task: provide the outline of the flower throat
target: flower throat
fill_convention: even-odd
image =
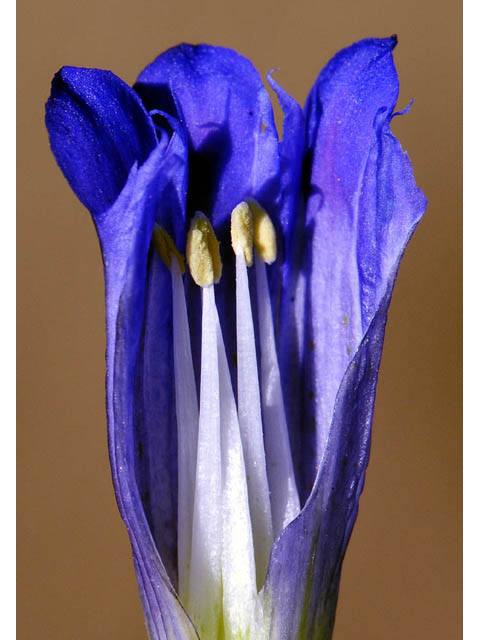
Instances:
[[[179,595],[203,640],[222,638],[261,638],[265,627],[259,592],[264,582],[273,541],[300,510],[291,454],[280,377],[266,269],[276,258],[276,239],[274,227],[267,213],[253,199],[238,205],[231,214],[231,239],[236,258],[236,325],[238,394],[235,400],[215,299],[214,285],[220,280],[222,272],[219,244],[209,220],[197,211],[188,233],[186,256],[192,279],[202,290],[202,315],[200,397],[198,402],[191,348],[186,302],[182,276],[185,271],[184,259],[165,230],[156,225],[153,234],[153,245],[171,272],[172,284],[175,389],[178,438],[178,553]],[[261,367],[259,372],[247,269],[254,265],[255,270]]]

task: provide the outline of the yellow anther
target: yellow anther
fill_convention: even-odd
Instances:
[[[176,257],[181,273],[185,273],[185,268],[184,257],[178,250],[172,238],[164,228],[155,223],[152,235],[152,242],[155,249],[167,267],[171,269],[172,256]]]
[[[192,277],[197,285],[204,287],[212,285],[220,280],[222,271],[222,265],[219,248],[219,243],[215,235],[212,225],[204,214],[197,212],[193,218],[187,238],[186,256]]]
[[[247,265],[250,266],[253,264],[253,232],[254,228],[252,211],[246,202],[242,202],[233,209],[231,216],[231,238],[232,244],[235,254],[243,253]]]
[[[247,201],[253,216],[253,240],[255,248],[258,254],[267,264],[271,264],[275,261],[277,254],[276,234],[274,226],[267,212],[254,200],[251,199]]]

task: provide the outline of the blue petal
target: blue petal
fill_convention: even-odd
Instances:
[[[280,197],[277,203],[265,201],[260,202],[277,222],[277,226],[281,233],[277,234],[278,258],[269,269],[269,278],[270,288],[276,304],[283,288],[288,288],[291,271],[289,267],[294,249],[295,235],[294,231],[298,223],[304,223],[298,213],[303,206],[301,199],[301,189],[303,157],[305,145],[305,119],[303,111],[296,101],[274,80],[271,71],[267,77],[269,84],[276,94],[284,115],[282,138],[279,144],[280,168]],[[287,327],[280,327],[281,341],[288,339],[289,331]]]
[[[425,198],[415,183],[409,160],[390,131],[390,123],[398,94],[398,81],[392,54],[396,39],[365,40],[339,52],[321,73],[307,101],[308,144],[307,159],[309,163],[306,218],[303,233],[298,236],[300,270],[297,281],[306,280],[304,289],[297,290],[289,312],[295,324],[298,343],[298,361],[304,369],[300,384],[287,390],[289,417],[299,440],[303,458],[302,494],[304,498],[308,495],[324,452],[332,417],[334,402],[343,375],[385,291],[388,279],[411,230],[425,209]],[[300,416],[298,406],[305,407]]]
[[[309,500],[298,518],[287,527],[276,542],[272,551],[267,579],[263,592],[264,601],[270,606],[271,625],[270,638],[277,640],[286,640],[291,638],[329,640],[332,635],[342,561],[357,513],[359,497],[363,487],[370,446],[370,430],[387,313],[396,273],[394,271],[387,285],[387,290],[356,354],[349,366],[338,391],[331,428],[322,466]]]
[[[296,305],[296,289],[305,241],[303,230],[305,222],[302,213],[304,206],[301,189],[306,137],[306,125],[304,113],[298,104],[269,74],[268,81],[276,94],[284,114],[282,139],[280,143],[281,171],[281,199],[277,216],[283,233],[278,235],[279,258],[269,267],[269,284],[274,308],[280,310],[277,323],[277,346],[282,367],[282,383],[286,408],[290,411],[289,420],[290,442],[298,476],[297,483],[301,488],[308,454],[302,446],[303,442],[299,437],[299,399],[302,382],[302,350],[298,348],[303,336],[299,320],[303,321],[303,312],[299,314]]]
[[[136,459],[137,483],[144,508],[155,543],[167,572],[176,587],[177,580],[177,447],[174,393],[172,384],[173,354],[172,350],[171,281],[170,273],[156,253],[152,252],[147,269],[147,280],[144,305],[145,311],[143,335],[139,348],[135,404],[136,420],[136,439],[137,455]]]
[[[399,88],[391,53],[395,40],[365,40],[339,53],[320,75],[307,103],[311,169],[306,228],[298,240],[304,259],[295,290],[284,292],[294,298],[291,312],[299,340],[300,383],[287,397],[297,439],[301,440],[302,464],[298,466],[303,496],[311,495],[299,517],[285,530],[273,547],[265,591],[266,601],[271,603],[272,638],[331,638],[342,561],[355,519],[369,456],[371,422],[387,312],[399,263],[408,242],[426,206],[425,198],[416,186],[410,162],[389,127]],[[298,406],[305,408],[299,417]]]
[[[155,131],[151,120],[134,91],[110,71],[70,67],[64,67],[54,76],[50,98],[46,105],[46,123],[50,138],[51,147],[59,165],[72,188],[83,204],[94,214],[98,214],[111,207],[126,182],[130,169],[135,162],[142,164],[156,145]]]
[[[265,202],[276,201],[279,191],[279,169],[278,142],[270,100],[258,73],[248,59],[229,49],[204,45],[195,46],[183,44],[162,54],[140,74],[135,87],[148,109],[163,109],[185,122],[190,144],[189,201],[190,214],[198,209],[210,216],[216,230],[220,233],[233,208],[245,197],[256,197]]]
[[[220,47],[182,44],[163,53],[139,75],[135,88],[149,111],[160,109],[179,119],[186,129],[189,143],[188,212],[190,216],[197,210],[203,211],[211,220],[222,245],[223,275],[216,294],[228,356],[231,362],[236,349],[232,305],[227,303],[234,283],[234,255],[230,248],[230,214],[234,207],[245,198],[254,197],[274,214],[280,209],[280,163],[278,139],[270,99],[258,73],[250,61],[232,50]],[[195,319],[198,314],[190,314],[194,361],[199,361],[199,326]],[[197,306],[198,286],[188,292],[190,310]]]
[[[169,331],[170,291],[160,269],[167,271],[149,252],[153,223],[172,175],[178,172],[178,157],[171,151],[176,147],[172,142],[166,154],[160,145],[140,168],[133,167],[124,188],[112,208],[95,218],[105,267],[107,332],[107,405],[109,448],[114,486],[119,508],[130,536],[139,586],[150,636],[154,640],[192,639],[197,637],[193,627],[176,596],[172,583],[175,578],[176,516],[176,470],[170,465],[160,468],[168,457],[175,457],[175,437],[171,429],[174,407],[173,391],[171,383],[171,354],[166,340]],[[164,359],[159,363],[155,362],[156,355]]]
[[[189,155],[187,134],[184,125],[173,117],[163,114],[169,125],[164,128],[168,138],[168,153],[177,158],[177,170],[172,172],[162,195],[156,214],[156,222],[165,228],[173,238],[178,249],[184,253],[186,244],[187,224],[186,211],[188,180],[188,163]],[[155,115],[162,114],[158,111]]]
[[[175,406],[172,372],[173,368],[172,297],[170,273],[155,251],[151,253],[147,266],[144,325],[137,366],[135,409],[136,413],[136,467],[137,483],[145,512],[158,551],[169,576],[176,588],[178,583],[177,566],[177,440]],[[177,246],[182,250],[185,237],[185,213],[188,152],[181,128],[173,119],[168,119],[174,132],[166,149],[166,154],[177,161],[170,171],[168,180],[156,194],[155,220],[175,238]]]
[[[276,216],[287,242],[293,235],[293,229],[298,218],[298,209],[301,203],[301,192],[302,170],[305,145],[305,119],[303,111],[300,106],[275,80],[271,71],[267,77],[269,84],[276,94],[284,116],[283,124],[282,139],[279,144],[281,192],[279,212]]]

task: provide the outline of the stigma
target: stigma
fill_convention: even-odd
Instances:
[[[178,442],[178,546],[179,596],[193,620],[202,639],[264,638],[267,625],[259,594],[265,579],[273,541],[300,510],[283,399],[266,265],[273,264],[277,255],[275,227],[267,212],[255,200],[241,201],[231,212],[231,243],[235,256],[236,379],[237,387],[235,396],[215,298],[215,285],[223,275],[219,241],[208,218],[201,211],[195,214],[187,234],[186,258],[191,278],[202,290],[200,367],[195,376],[183,279],[188,277],[183,258],[165,229],[154,227],[152,245],[172,273],[172,285],[175,389]],[[249,269],[254,266],[251,277],[255,279],[256,305],[252,308]]]

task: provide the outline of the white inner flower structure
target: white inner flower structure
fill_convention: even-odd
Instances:
[[[153,236],[154,246],[171,271],[173,296],[174,359],[176,410],[178,434],[178,551],[179,595],[203,640],[216,639],[262,638],[268,625],[264,619],[259,593],[264,582],[273,541],[287,524],[299,513],[300,507],[293,466],[283,400],[266,269],[276,258],[275,230],[266,212],[254,200],[240,203],[231,213],[231,242],[236,256],[237,401],[234,395],[215,299],[214,284],[220,280],[222,268],[218,243],[209,220],[200,212],[195,215],[188,234],[187,260],[192,278],[202,289],[202,315],[200,399],[197,395],[182,274],[185,270],[183,258],[164,229],[156,226]],[[254,262],[257,297],[257,320],[261,367],[257,366],[256,342],[247,270]]]

